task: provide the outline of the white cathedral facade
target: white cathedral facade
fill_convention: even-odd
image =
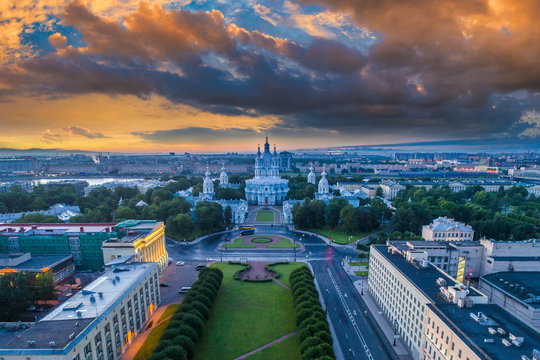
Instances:
[[[280,178],[279,173],[279,158],[275,146],[273,154],[270,151],[270,146],[268,142],[268,137],[266,137],[266,141],[264,145],[264,151],[262,154],[259,147],[255,160],[254,178],[246,180],[245,192],[248,203],[254,205],[280,205],[284,201],[289,189],[288,184],[288,180]]]

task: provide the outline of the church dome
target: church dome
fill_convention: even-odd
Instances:
[[[210,177],[211,174],[208,168],[205,174],[205,178],[203,182],[203,193],[208,194],[213,193],[214,191],[214,185],[212,180]]]
[[[313,165],[311,164],[309,171],[310,169],[310,171],[307,177],[307,182],[312,184],[315,185],[316,181],[316,174],[315,176]]]
[[[322,176],[321,180],[319,181],[318,188],[318,193],[329,193],[329,184],[327,179],[326,178],[327,173],[326,172],[324,166],[321,174]]]
[[[228,184],[228,176],[226,172],[225,166],[224,165],[221,169],[220,178],[220,184],[224,185],[227,184]]]

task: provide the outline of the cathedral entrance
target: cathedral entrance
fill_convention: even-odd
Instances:
[[[266,195],[265,200],[265,205],[268,205],[268,198]]]

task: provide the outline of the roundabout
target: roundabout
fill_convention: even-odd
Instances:
[[[218,247],[219,250],[227,249],[244,250],[254,250],[252,249],[261,250],[284,249],[303,249],[303,245],[295,242],[291,239],[283,235],[253,235],[249,236],[241,236],[234,238],[231,242],[221,243]]]

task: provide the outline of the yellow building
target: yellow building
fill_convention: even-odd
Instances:
[[[115,225],[115,231],[120,235],[116,238],[112,238],[103,242],[102,247],[105,264],[123,257],[135,256],[135,261],[142,262],[154,262],[158,263],[159,271],[163,271],[168,266],[168,255],[165,246],[165,228],[164,223],[152,220],[127,220]]]

